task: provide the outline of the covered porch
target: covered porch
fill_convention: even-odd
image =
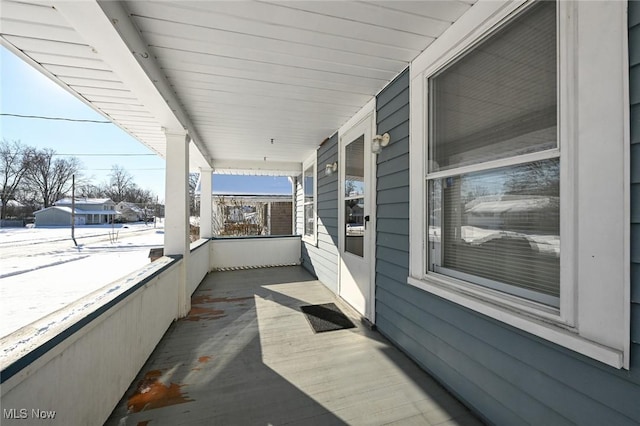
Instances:
[[[126,1],[48,2],[8,1],[3,2],[1,44],[165,159],[165,257],[31,325],[2,342],[2,399],[4,407],[55,410],[57,424],[116,424],[177,423],[278,424],[296,422],[325,424],[358,423],[474,424],[474,418],[427,375],[377,333],[360,324],[360,315],[375,323],[376,154],[371,145],[376,134],[375,99],[382,89],[474,6],[475,0],[444,2],[132,2]],[[294,184],[295,237],[232,239],[214,239],[212,221],[212,176],[216,173],[289,176]],[[356,322],[358,328],[315,335],[298,309],[301,304],[335,302]],[[189,241],[188,175],[195,172],[201,174],[200,240]],[[346,251],[356,265],[342,265],[343,237],[338,238],[338,229],[346,229],[344,203],[367,207],[349,229],[361,246]],[[339,156],[337,139],[347,126],[363,131],[342,145],[355,141],[348,157],[343,146]],[[166,398],[157,402],[145,400],[157,390]],[[317,155],[321,145],[337,150],[335,154]],[[343,293],[353,299],[356,312],[339,297]],[[308,270],[316,270],[321,283],[299,266],[302,262]],[[4,422],[20,421],[18,410]],[[401,148],[403,139],[390,130]]]
[[[468,410],[421,369],[379,334],[358,322],[360,316],[300,266],[290,266],[209,273],[192,296],[191,311],[187,316],[172,324],[107,421],[108,425],[173,424],[380,424],[477,425],[481,424]],[[316,334],[300,309],[302,305],[330,303],[335,302],[357,327]]]

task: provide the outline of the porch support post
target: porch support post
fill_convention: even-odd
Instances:
[[[212,168],[200,168],[200,175],[201,190],[200,199],[200,238],[207,239],[213,237],[212,226]]]
[[[182,256],[182,260],[177,285],[177,319],[186,316],[190,309],[190,297],[187,293],[187,274],[190,250],[189,231],[189,199],[188,182],[189,170],[188,166],[189,160],[189,141],[185,130],[169,130],[165,129],[166,145],[165,219],[164,254],[169,256],[174,255]]]

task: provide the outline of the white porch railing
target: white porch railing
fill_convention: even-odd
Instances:
[[[300,265],[301,251],[301,238],[297,236],[256,236],[254,237],[232,237],[214,238],[211,242],[211,265],[213,270],[228,269],[236,269],[273,266]]]
[[[187,291],[192,294],[209,271],[213,269],[233,269],[251,267],[300,264],[301,237],[281,237],[228,238],[197,241],[191,245],[190,253],[184,258],[163,257],[141,269],[0,340],[1,395],[3,412],[2,424],[24,424],[24,418],[33,419],[39,412],[49,418],[48,424],[103,424],[178,314],[180,268],[187,267]]]

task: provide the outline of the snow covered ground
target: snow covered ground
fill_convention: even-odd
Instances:
[[[78,226],[75,231],[77,248],[71,239],[71,232],[69,228],[56,227],[34,228],[0,228],[0,337],[5,336],[130,273],[149,263],[148,255],[150,247],[162,247],[164,234],[161,224],[154,228],[153,224],[100,225]]]

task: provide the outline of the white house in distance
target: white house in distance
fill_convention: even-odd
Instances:
[[[134,222],[144,220],[146,216],[144,208],[141,207],[134,203],[124,201],[120,201],[115,207],[117,213],[117,217],[121,218],[127,222]]]
[[[117,213],[115,209],[115,204],[110,198],[76,198],[75,203],[75,225],[102,224],[109,223]],[[34,212],[36,226],[69,226],[71,223],[72,207],[72,199],[62,199],[55,202],[53,206]]]

